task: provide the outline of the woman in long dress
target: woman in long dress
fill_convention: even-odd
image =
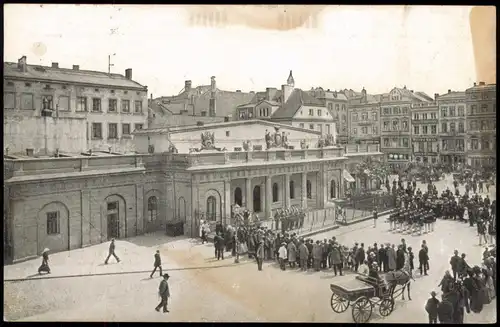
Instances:
[[[47,272],[49,275],[50,273],[50,268],[48,264],[49,257],[48,255],[49,249],[47,248],[46,247],[42,253],[42,263],[38,270],[38,273],[40,274],[43,272]]]

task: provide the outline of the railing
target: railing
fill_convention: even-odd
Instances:
[[[4,165],[8,168],[9,174],[11,177],[19,176],[41,174],[62,173],[77,172],[93,170],[140,167],[144,167],[143,159],[143,155],[119,155],[104,157],[93,157],[89,156],[75,157],[43,158],[33,158],[11,159],[4,160]]]
[[[347,144],[345,148],[345,154],[362,153],[373,153],[380,152],[380,145],[378,144]]]

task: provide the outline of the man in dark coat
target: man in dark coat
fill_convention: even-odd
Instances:
[[[307,264],[307,268],[312,268],[313,260],[313,244],[311,239],[308,239],[306,242],[306,246],[308,250],[308,257]]]
[[[355,267],[355,271],[357,272],[359,267],[365,260],[366,256],[364,247],[364,243],[361,243],[361,245],[357,250],[355,254],[355,260],[356,262]]]
[[[161,307],[162,309],[163,307],[163,313],[168,313],[169,311],[167,308],[168,303],[168,299],[170,296],[169,287],[168,283],[169,275],[164,273],[163,277],[165,278],[161,281],[159,288],[159,294],[161,298],[161,301],[155,309],[155,310],[159,312]]]
[[[162,266],[160,252],[161,251],[157,250],[154,256],[155,259],[154,264],[154,268],[150,275],[150,278],[153,278],[154,273],[156,272],[157,268],[159,268],[159,272],[161,277],[162,275]]]
[[[214,243],[216,254],[217,261],[221,259],[224,260],[224,239],[218,232],[217,234],[214,238]]]
[[[398,249],[396,252],[396,270],[400,270],[404,267],[405,259],[405,253],[401,244],[398,248]]]
[[[419,252],[419,266],[420,274],[427,275],[427,269],[428,255],[426,249],[425,251],[425,246],[423,243],[420,251]]]
[[[436,292],[432,291],[431,293],[431,297],[427,302],[425,308],[428,314],[429,322],[431,324],[437,324],[438,313],[438,309],[440,302],[436,297]]]
[[[120,261],[119,257],[115,254],[115,239],[113,238],[112,237],[111,242],[109,248],[109,252],[107,257],[105,261],[105,264],[108,264],[108,262],[111,256],[115,256],[113,257],[118,261],[116,262],[120,262]]]

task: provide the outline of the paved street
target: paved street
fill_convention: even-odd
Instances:
[[[38,280],[14,283],[4,283],[5,300],[4,307],[6,319],[31,321],[70,320],[83,321],[229,321],[352,322],[351,309],[341,314],[334,313],[330,307],[330,283],[341,278],[354,278],[354,276],[334,277],[332,272],[304,272],[288,270],[283,272],[273,263],[264,263],[264,271],[258,271],[254,262],[244,258],[236,266],[230,256],[223,261],[214,260],[213,244],[201,245],[198,241],[180,238],[172,239],[159,233],[117,242],[117,253],[123,261],[118,264],[111,259],[109,266],[102,265],[107,252],[108,243],[74,251],[54,254],[50,259],[53,277],[58,275],[146,270],[152,267],[154,250],[161,249],[165,269],[169,269],[172,296],[169,314],[156,313],[153,309],[158,302],[157,291],[160,280],[157,276],[150,281],[149,273],[107,276]],[[435,232],[427,235],[417,236],[394,234],[388,231],[388,225],[380,219],[377,228],[373,228],[371,220],[312,237],[316,239],[330,238],[334,234],[341,243],[352,245],[355,241],[369,244],[386,242],[397,243],[403,236],[417,253],[422,240],[427,240],[430,253],[430,276],[419,277],[411,284],[412,301],[397,300],[395,311],[387,318],[378,317],[378,307],[373,310],[372,323],[427,323],[424,306],[430,292],[434,290],[440,293],[437,286],[445,270],[449,269],[448,261],[454,249],[467,253],[469,264],[479,264],[483,248],[477,245],[476,230],[465,224],[451,221],[437,221]],[[5,278],[24,278],[36,272],[41,259],[4,267]],[[465,317],[467,323],[486,323],[496,321],[496,299],[491,304],[487,305],[481,314],[470,314]],[[206,267],[202,269],[174,270],[180,267],[189,268]]]

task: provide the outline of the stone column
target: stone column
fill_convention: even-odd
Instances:
[[[302,208],[305,209],[307,208],[307,172],[303,172],[302,174],[302,178],[301,189],[302,189],[301,196]]]
[[[184,234],[193,237],[198,237],[199,230],[198,227],[197,219],[199,219],[199,197],[198,192],[199,184],[195,182],[192,182],[191,187],[191,202],[190,211],[186,215],[186,222],[184,225]]]
[[[134,232],[134,234],[128,232],[125,234],[129,236],[134,235],[139,235],[144,233],[144,198],[143,200],[144,194],[144,186],[142,185],[136,185],[136,224]],[[130,226],[129,229],[130,231]]]
[[[284,182],[283,197],[284,195],[283,204],[285,208],[291,207],[290,206],[290,174],[285,174]]]
[[[224,210],[222,220],[223,223],[230,223],[231,211],[231,184],[230,180],[225,180],[224,183]]]
[[[245,179],[245,208],[253,212],[253,201],[252,184],[252,180],[250,177]]]
[[[265,185],[265,219],[271,219],[272,217],[272,186],[271,184],[272,180],[272,176],[266,176]]]
[[[86,247],[92,245],[91,238],[91,229],[92,231],[91,222],[91,216],[90,203],[91,199],[89,190],[81,190],[81,243],[82,247]]]
[[[323,209],[326,205],[328,201],[329,195],[329,186],[330,182],[327,178],[327,172],[322,169],[323,170],[319,172],[319,179],[321,179],[321,186],[320,191],[321,189],[320,196],[320,200],[319,207]]]

